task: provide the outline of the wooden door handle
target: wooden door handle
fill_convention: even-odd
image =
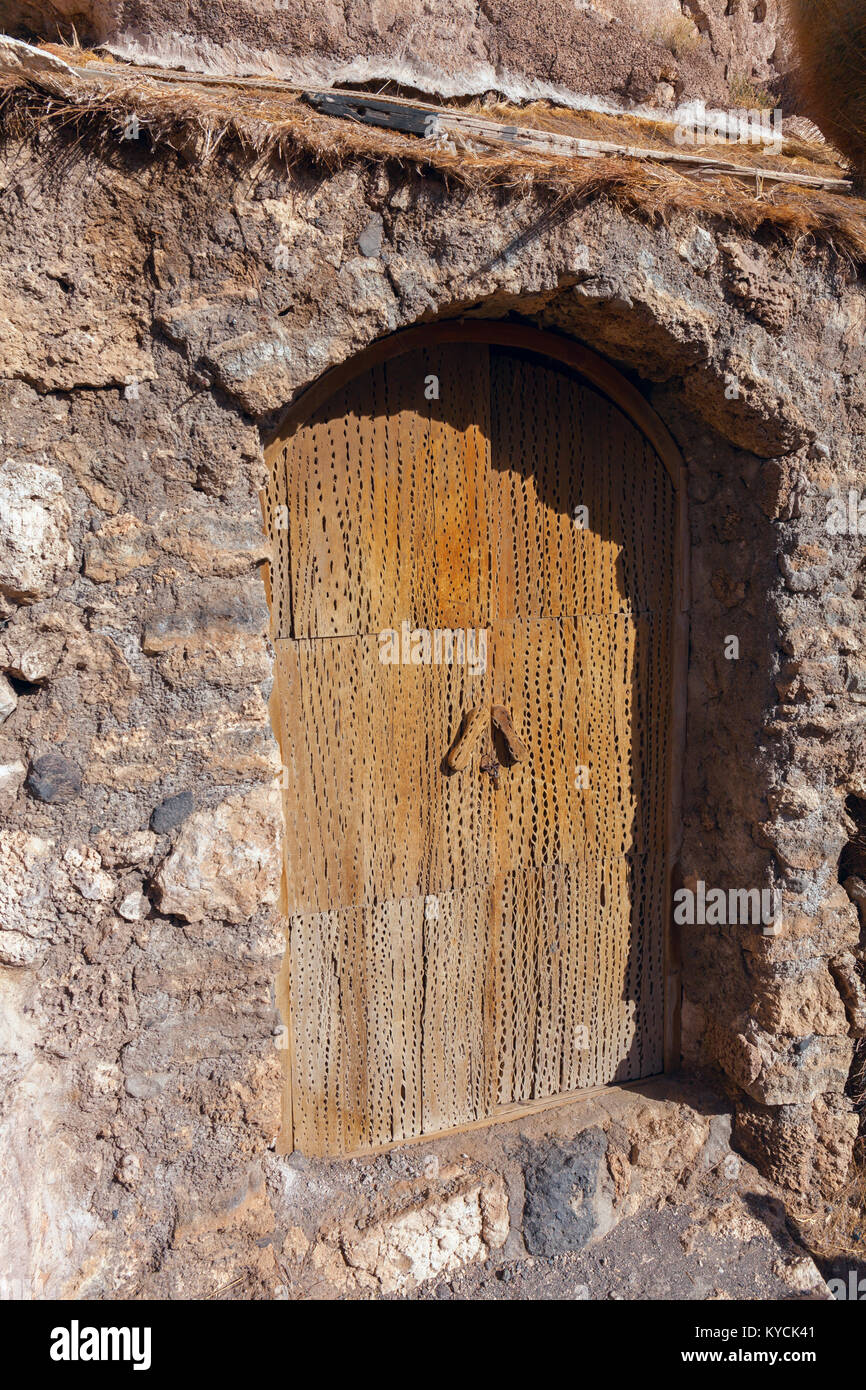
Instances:
[[[523,762],[529,757],[529,750],[515,730],[512,718],[504,706],[494,705],[491,714],[494,729],[500,736],[511,764]]]
[[[468,710],[464,713],[458,734],[447,754],[445,760],[446,767],[451,771],[461,772],[468,766],[474,751],[489,726],[488,721],[489,717],[486,707],[480,706]]]

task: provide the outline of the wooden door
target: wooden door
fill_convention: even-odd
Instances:
[[[653,1075],[663,1067],[664,952],[670,788],[670,720],[677,500],[674,482],[647,438],[618,405],[561,363],[527,348],[485,341],[441,341],[431,340],[379,360],[294,413],[270,452],[273,474],[264,504],[275,547],[272,600],[286,800],[292,1108],[295,1145],[308,1154],[348,1153],[465,1125],[607,1082]],[[479,740],[464,770],[451,772],[445,759],[469,710],[478,710]],[[506,708],[526,750],[514,764],[487,714]]]

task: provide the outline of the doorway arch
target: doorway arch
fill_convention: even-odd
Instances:
[[[670,928],[670,878],[677,845],[685,626],[685,494],[681,456],[661,420],[617,369],[580,344],[518,324],[459,320],[396,333],[321,377],[286,412],[267,451],[271,479],[262,501],[275,552],[269,585],[277,671],[275,713],[285,770],[289,1068],[292,1144],[309,1154],[350,1154],[515,1115],[610,1084],[654,1075],[678,1062],[678,975]]]

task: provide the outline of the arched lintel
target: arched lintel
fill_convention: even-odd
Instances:
[[[641,394],[614,365],[577,340],[528,325],[498,320],[455,319],[406,328],[380,339],[317,378],[283,413],[266,452],[269,464],[272,450],[278,447],[339,389],[372,367],[412,351],[451,342],[507,347],[536,353],[568,367],[609,398],[651,442],[679,495],[685,491],[685,471],[682,456],[667,427]]]

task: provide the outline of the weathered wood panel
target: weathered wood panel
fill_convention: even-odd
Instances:
[[[293,1083],[297,1143],[308,1155],[345,1152],[472,1122],[486,1112],[485,988],[490,928],[489,887],[421,898],[417,897],[290,918],[293,1040]]]
[[[648,442],[613,404],[572,377],[522,353],[491,349],[491,458],[490,491],[491,541],[495,565],[494,618],[500,620],[671,611],[673,579],[674,492],[671,481]]]
[[[494,893],[490,984],[492,1049],[489,1056],[489,1106],[521,1102],[658,1072],[662,1064],[661,1004],[663,976],[658,937],[664,874],[657,856],[578,859],[571,864],[515,871],[502,876]]]
[[[519,866],[567,863],[580,856],[603,852],[619,855],[653,848],[662,853],[667,799],[667,739],[664,727],[670,678],[669,622],[620,616],[519,622],[496,625],[491,636],[494,699],[509,709],[529,755],[502,777],[497,804],[497,866],[502,872]]]
[[[391,359],[343,386],[280,449],[265,506],[269,528],[288,515],[272,577],[287,817],[295,1141],[308,1153],[345,1153],[473,1123],[502,1109],[655,1072],[662,1066],[664,984],[663,969],[675,510],[672,480],[643,436],[611,403],[569,373],[516,350],[445,344]]]
[[[414,628],[483,627],[488,623],[490,572],[486,487],[489,456],[489,390],[487,349],[450,345],[391,360],[345,386],[288,439],[278,468],[284,468],[289,524],[291,623],[283,605],[279,636],[301,638],[372,634],[410,622]]]
[[[483,747],[475,747],[464,773],[448,773],[444,762],[467,709],[490,704],[489,670],[474,669],[467,662],[420,665],[382,663],[382,647],[375,637],[276,642],[277,668],[281,689],[281,743],[286,770],[286,815],[290,828],[287,874],[287,902],[291,912],[318,911],[487,883],[493,870],[493,794],[488,780],[477,775]]]

